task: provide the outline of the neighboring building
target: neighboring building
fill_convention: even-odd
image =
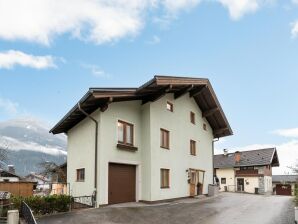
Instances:
[[[67,174],[67,164],[66,162],[53,169],[53,170],[51,174],[51,182],[52,180],[51,187],[51,193],[49,194],[58,194],[56,195],[64,194],[68,194]]]
[[[230,135],[232,131],[210,83],[208,79],[156,76],[153,79],[138,88],[91,88],[71,110],[50,132],[54,134],[66,133],[68,137],[67,176],[71,194],[75,196],[96,195],[96,205],[136,201],[145,201],[150,202],[191,196],[208,193],[208,185],[213,183],[213,139]]]
[[[265,194],[266,193],[272,193],[272,167],[279,166],[279,162],[277,152],[275,148],[269,148],[263,149],[237,152],[233,153],[229,153],[225,149],[224,154],[216,155],[214,157],[214,166],[217,178],[218,178],[220,186],[220,191],[225,191],[255,193]]]
[[[14,169],[13,165],[9,165],[8,168],[8,170],[0,169],[0,182],[17,182],[23,179],[21,178],[23,177],[21,177],[15,173],[15,169]]]
[[[50,188],[50,181],[47,177],[40,174],[37,174],[33,172],[32,171],[29,175],[25,176],[25,180],[31,182],[36,182],[36,193],[44,192],[46,195]]]
[[[272,176],[273,190],[274,194],[279,195],[292,195],[294,196],[295,191],[295,187],[297,187],[298,189],[298,175],[274,175]]]

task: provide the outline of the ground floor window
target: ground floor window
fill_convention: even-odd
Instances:
[[[226,178],[221,178],[221,184],[226,184]]]
[[[77,169],[76,171],[77,181],[80,181],[81,182],[85,180],[85,168],[80,168],[82,169]]]
[[[161,184],[161,188],[169,188],[170,186],[169,180],[169,176],[170,170],[168,169],[160,169]]]

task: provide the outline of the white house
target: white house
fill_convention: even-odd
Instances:
[[[263,194],[272,193],[272,167],[279,166],[279,162],[277,152],[275,148],[269,148],[265,149],[261,149],[248,151],[238,151],[234,153],[229,153],[225,149],[224,154],[214,155],[214,165],[216,176],[218,180],[220,187],[220,191],[225,191],[255,193]]]
[[[208,193],[208,185],[213,183],[213,139],[231,135],[232,131],[208,79],[161,76],[155,76],[153,79],[138,88],[91,88],[83,97],[51,130],[52,134],[66,133],[68,137],[67,180],[70,184],[71,194],[75,196],[96,194],[96,205],[109,204],[134,201],[140,201],[151,202],[192,196]]]

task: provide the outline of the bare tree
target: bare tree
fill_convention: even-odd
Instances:
[[[41,174],[44,176],[50,177],[52,182],[58,182],[59,179],[59,182],[66,182],[66,175],[65,170],[61,168],[61,166],[53,162],[46,161],[44,162],[39,163],[39,165],[42,169],[42,170]]]
[[[0,168],[3,169],[7,166],[8,158],[8,148],[9,148],[7,143],[4,143],[3,146],[0,146]]]

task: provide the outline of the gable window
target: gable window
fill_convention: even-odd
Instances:
[[[203,130],[207,131],[207,126],[205,122],[203,125]]]
[[[192,140],[190,140],[190,154],[195,156],[196,154],[196,141]]]
[[[80,168],[82,169],[77,169],[76,172],[77,181],[82,182],[85,180],[85,168]]]
[[[122,121],[119,120],[118,123],[118,143],[129,145],[133,145],[133,125],[129,123]]]
[[[195,124],[195,113],[194,112],[190,112],[190,120],[192,124]]]
[[[167,110],[173,112],[173,104],[171,102],[167,101]]]
[[[169,149],[169,131],[166,130],[161,128],[160,131],[160,147],[167,149]]]
[[[226,184],[226,178],[221,178],[221,184]]]
[[[170,186],[169,180],[169,176],[170,170],[168,169],[160,169],[160,178],[161,188],[169,188]]]

